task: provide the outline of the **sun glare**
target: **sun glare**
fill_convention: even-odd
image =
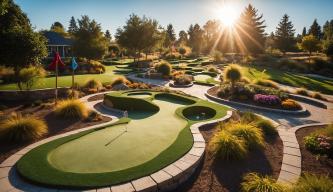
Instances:
[[[235,6],[234,6],[231,4],[226,4],[219,8],[218,13],[218,17],[222,24],[228,27],[233,27],[235,23],[239,16],[239,13]]]

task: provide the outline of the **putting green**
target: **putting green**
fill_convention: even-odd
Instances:
[[[198,74],[200,75],[195,75],[194,78],[195,81],[205,82],[210,79],[212,79],[212,77],[208,75]]]
[[[173,93],[157,92],[148,90],[120,91],[107,94],[104,99],[104,104],[122,110],[127,110],[129,117],[120,119],[119,121],[54,140],[39,146],[26,153],[17,163],[17,169],[22,177],[28,180],[48,186],[65,187],[93,187],[108,186],[125,182],[149,175],[169,165],[186,154],[191,148],[193,144],[193,137],[189,127],[195,123],[224,117],[228,108],[220,105],[203,100]],[[199,114],[200,118],[196,118]]]
[[[145,163],[157,156],[171,145],[176,140],[179,133],[182,129],[186,127],[187,121],[174,114],[176,109],[185,105],[182,105],[156,99],[152,102],[157,105],[160,109],[157,113],[143,119],[136,119],[140,112],[129,113],[129,117],[134,119],[127,124],[123,124],[109,127],[99,131],[88,134],[80,138],[64,144],[52,151],[49,157],[49,161],[54,167],[63,171],[79,173],[96,173],[116,171],[122,170]]]

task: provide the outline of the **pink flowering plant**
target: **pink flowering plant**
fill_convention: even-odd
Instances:
[[[313,153],[322,155],[326,155],[332,158],[333,156],[333,138],[331,134],[332,134],[333,130],[333,126],[331,125],[324,129],[317,131],[308,136],[304,137],[305,148]]]
[[[253,98],[254,101],[259,104],[272,106],[279,105],[281,104],[281,100],[278,96],[274,95],[255,94]]]

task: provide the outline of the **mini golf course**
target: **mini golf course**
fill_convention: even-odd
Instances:
[[[224,117],[228,108],[223,106],[199,99],[172,93],[165,93],[146,90],[141,91],[120,91],[107,94],[104,98],[104,105],[118,109],[128,111],[128,118],[121,118],[115,123],[63,137],[34,148],[20,159],[17,164],[17,169],[22,176],[28,180],[48,186],[69,187],[75,188],[108,186],[125,182],[151,174],[167,166],[180,158],[192,148],[193,138],[189,128],[192,124]]]

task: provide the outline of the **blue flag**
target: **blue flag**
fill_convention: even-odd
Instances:
[[[76,70],[78,66],[77,61],[76,63],[75,57],[72,57],[70,67],[72,70]]]

